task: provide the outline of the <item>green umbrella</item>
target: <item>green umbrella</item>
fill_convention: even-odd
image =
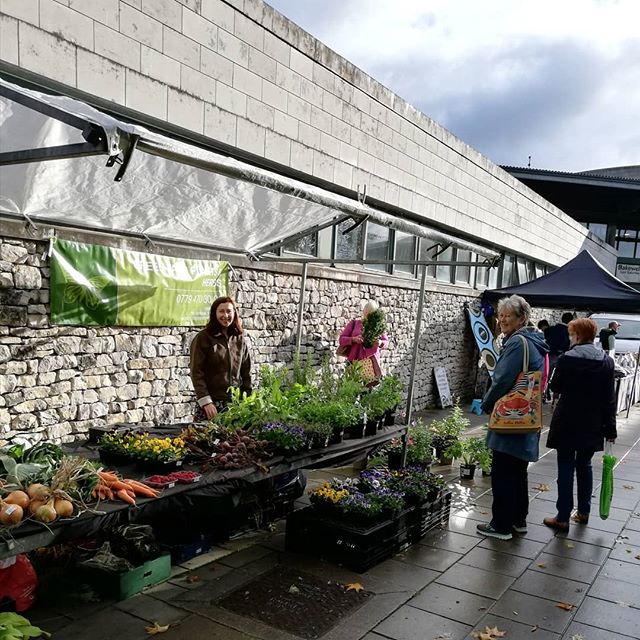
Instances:
[[[616,462],[616,458],[612,453],[612,443],[608,442],[605,445],[605,451],[603,457],[602,480],[600,491],[600,515],[601,519],[605,520],[609,517],[609,513],[613,494],[613,470]]]

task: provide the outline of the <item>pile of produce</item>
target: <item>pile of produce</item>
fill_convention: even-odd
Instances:
[[[216,425],[194,426],[189,427],[182,432],[180,436],[194,461],[203,464],[205,468],[222,469],[237,469],[254,466],[266,471],[264,464],[271,456],[267,441],[257,439],[249,433],[241,429],[232,429],[220,427]]]
[[[93,496],[101,500],[113,500],[118,499],[133,506],[136,505],[136,496],[141,496],[147,498],[158,498],[159,492],[152,488],[142,483],[132,479],[121,479],[115,473],[106,471],[99,471],[98,474],[100,481],[94,489]]]

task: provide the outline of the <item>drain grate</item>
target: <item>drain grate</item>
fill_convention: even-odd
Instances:
[[[342,585],[322,580],[312,575],[295,571],[287,567],[279,566],[230,594],[219,602],[219,606],[234,612],[260,621],[308,640],[319,638],[370,598],[372,594],[366,592],[346,591]]]

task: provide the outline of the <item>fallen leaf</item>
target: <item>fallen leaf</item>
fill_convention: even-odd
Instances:
[[[546,568],[546,562],[541,562],[536,565],[540,568]]]
[[[534,488],[534,489],[542,492],[546,492],[550,491],[549,485],[545,484],[539,484],[532,488]]]
[[[572,634],[571,640],[585,640],[583,636],[580,634],[574,634],[573,636]]]
[[[487,515],[489,513],[486,511],[479,511],[479,514],[483,515]]]
[[[538,630],[539,627],[536,623],[530,630],[530,632],[534,632]]]
[[[154,635],[165,632],[169,630],[170,625],[161,625],[157,622],[152,626],[146,627],[145,630],[148,635]]]
[[[632,485],[623,485],[623,488],[629,490],[633,490],[634,488],[634,486]]]
[[[619,601],[618,601],[615,603],[619,606],[624,607],[630,607],[630,604],[625,602]]]
[[[497,638],[501,638],[505,636],[507,632],[499,630],[497,627],[489,628],[487,625],[483,631],[474,631],[472,635],[475,638],[479,640],[494,640]]]
[[[200,581],[200,577],[197,575],[190,575],[185,578],[185,582],[192,583]]]
[[[567,547],[568,549],[572,549],[574,548],[574,544],[570,542],[567,543]]]
[[[564,603],[560,603],[556,604],[556,607],[562,609],[566,611],[572,611],[574,607],[575,606],[570,604]]]
[[[296,594],[300,593],[300,591],[298,587],[294,585],[291,585],[288,590],[289,593],[292,594]]]
[[[636,556],[635,557],[636,560],[640,560],[640,555],[638,555]]]
[[[347,592],[352,591],[354,591],[358,593],[364,591],[364,588],[362,584],[358,582],[354,582],[356,583],[349,583],[345,585],[346,589]]]

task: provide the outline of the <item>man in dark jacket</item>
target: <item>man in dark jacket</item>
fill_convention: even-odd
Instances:
[[[570,322],[568,329],[573,347],[559,359],[550,383],[553,392],[560,395],[551,423],[546,446],[557,449],[558,481],[557,517],[544,519],[544,524],[554,529],[564,531],[568,530],[570,517],[573,507],[573,478],[575,473],[577,480],[578,511],[572,520],[585,525],[589,518],[593,480],[591,461],[594,452],[603,450],[604,438],[612,442],[617,437],[616,424],[616,400],[614,384],[614,362],[608,355],[593,344],[598,328],[594,320],[582,318]]]
[[[603,328],[599,334],[599,339],[603,350],[613,357],[615,350],[615,338],[618,329],[621,325],[615,321],[609,323],[607,328]]]

